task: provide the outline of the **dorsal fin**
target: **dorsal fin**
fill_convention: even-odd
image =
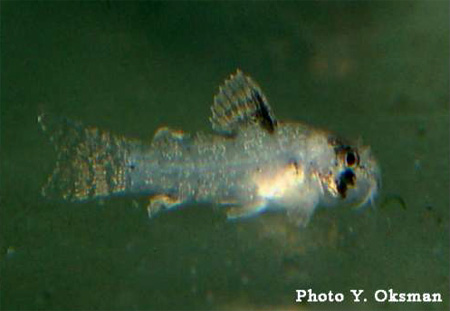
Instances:
[[[214,103],[211,108],[212,114],[210,120],[214,130],[224,134],[232,135],[237,133],[240,127],[250,124],[257,124],[270,133],[274,132],[277,123],[266,98],[259,87],[250,77],[246,76],[238,69],[236,74],[230,76],[219,89],[219,93],[214,98]]]

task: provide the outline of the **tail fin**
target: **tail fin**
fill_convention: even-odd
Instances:
[[[59,119],[43,114],[37,118],[44,132],[48,134],[57,152],[57,161],[55,169],[48,179],[47,183],[42,189],[43,196],[53,198],[61,198],[71,201],[83,201],[91,199],[104,197],[125,191],[127,187],[127,167],[126,162],[130,149],[130,143],[125,139],[94,128],[85,128],[81,124],[65,119]]]

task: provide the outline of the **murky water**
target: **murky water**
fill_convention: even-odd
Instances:
[[[269,309],[352,308],[406,310],[447,310],[449,306],[449,57],[448,2],[338,2],[186,3],[101,1],[97,2],[3,2],[1,20],[1,235],[1,305],[3,309],[87,310],[92,309]],[[36,116],[44,110],[118,133],[149,140],[157,126],[168,125],[190,131],[209,131],[209,107],[220,83],[239,67],[260,83],[279,119],[302,120],[369,143],[380,161],[383,174],[383,190],[376,209],[352,210],[318,210],[308,228],[300,230],[289,226],[282,215],[267,215],[241,222],[227,222],[223,213],[208,206],[191,206],[147,220],[144,200],[121,199],[83,204],[51,202],[40,196],[40,189],[56,161],[53,149],[39,129]],[[444,302],[432,304],[375,303],[373,291],[391,288],[399,292],[441,292]],[[296,288],[346,293],[346,300],[340,304],[294,304]],[[365,289],[368,303],[352,304],[348,289]]]

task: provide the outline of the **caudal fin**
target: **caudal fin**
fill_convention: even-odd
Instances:
[[[47,197],[60,198],[71,201],[81,201],[108,196],[123,192],[127,189],[127,167],[126,162],[130,149],[130,142],[123,138],[94,128],[84,127],[80,124],[66,119],[61,119],[42,114],[37,118],[44,132],[47,133],[57,152],[57,160],[56,165],[46,184],[42,189],[42,194]]]

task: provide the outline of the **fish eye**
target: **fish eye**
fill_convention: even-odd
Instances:
[[[358,160],[359,160],[358,156],[355,152],[350,150],[350,151],[347,152],[345,158],[346,165],[349,167],[352,167],[357,164]]]

